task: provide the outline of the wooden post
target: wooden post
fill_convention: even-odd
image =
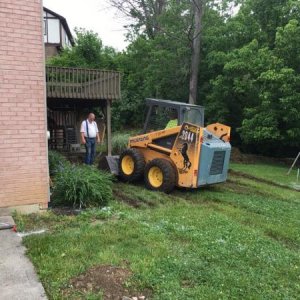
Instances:
[[[297,161],[300,156],[300,152],[299,152],[292,165],[287,173],[287,175],[289,175],[295,165]]]
[[[107,126],[107,150],[108,156],[111,156],[112,154],[111,130],[111,100],[107,100],[106,110]]]

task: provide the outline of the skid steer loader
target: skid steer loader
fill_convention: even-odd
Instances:
[[[148,107],[148,111],[142,135],[133,136],[129,139],[128,148],[122,152],[118,160],[118,171],[120,178],[128,182],[134,182],[144,177],[146,187],[152,190],[162,191],[168,193],[172,191],[175,186],[189,188],[196,188],[207,185],[224,182],[227,178],[231,147],[230,142],[230,127],[217,123],[204,127],[204,108],[200,106],[166,100],[154,99],[146,99],[146,103]]]

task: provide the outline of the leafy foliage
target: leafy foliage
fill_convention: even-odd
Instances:
[[[115,67],[114,61],[113,59],[116,54],[115,50],[111,47],[104,46],[98,34],[90,30],[86,30],[81,28],[75,28],[76,37],[75,44],[74,48],[67,48],[63,50],[59,56],[55,56],[49,59],[46,63],[49,65],[65,67],[72,67],[95,68],[114,69]]]
[[[242,147],[246,150],[275,155],[292,155],[299,150],[300,144],[299,132],[300,124],[299,82],[300,68],[300,5],[298,0],[247,0],[225,1],[204,0],[205,7],[202,23],[198,88],[198,104],[206,106],[206,122],[222,122],[231,126],[233,135],[232,141],[233,145]],[[190,9],[191,1],[179,1],[171,0],[138,2],[129,0],[123,1],[111,0],[115,6],[124,3],[123,12],[132,19],[132,24],[128,28],[128,39],[131,43],[126,50],[117,54],[113,49],[103,46],[99,37],[92,32],[84,30],[77,31],[77,41],[74,49],[64,51],[61,56],[50,60],[51,64],[117,69],[122,72],[122,100],[113,102],[113,129],[118,130],[125,128],[141,128],[144,118],[144,99],[148,97],[161,98],[187,102],[189,95],[190,58],[192,49],[193,17]],[[134,4],[133,10],[126,4]]]
[[[69,165],[62,171],[56,174],[54,185],[52,200],[54,204],[59,205],[72,206],[76,208],[84,208],[96,206],[105,206],[112,197],[112,178],[110,174],[102,172],[93,167],[82,165]]]
[[[127,148],[129,140],[130,134],[128,133],[114,133],[113,137],[112,138],[112,149],[113,153],[120,154],[123,150]]]

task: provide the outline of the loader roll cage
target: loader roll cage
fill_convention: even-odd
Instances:
[[[164,129],[164,127],[161,123],[157,126],[162,128],[151,128],[151,125],[153,125],[153,120],[152,122],[153,117],[158,117],[158,111],[165,111],[168,113],[165,113],[160,116],[161,122],[167,123],[169,121],[167,114],[171,112],[171,111],[176,112],[177,116],[177,126],[181,125],[185,122],[191,123],[195,125],[200,125],[198,126],[204,127],[204,107],[187,103],[168,100],[156,99],[150,98],[146,98],[146,104],[148,107],[148,109],[144,126],[142,133],[146,133],[152,130]]]

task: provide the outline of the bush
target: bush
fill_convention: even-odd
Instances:
[[[61,154],[55,151],[51,151],[51,149],[48,153],[49,169],[50,176],[52,176],[54,175],[65,168],[70,165],[70,162]]]
[[[52,199],[54,205],[61,205],[72,206],[75,208],[82,208],[100,206],[105,206],[112,197],[112,175],[101,171],[93,167],[82,165],[70,165],[65,166],[63,170],[57,173],[55,177]]]
[[[123,150],[127,148],[128,142],[130,136],[129,132],[128,134],[120,133],[114,133],[112,139],[112,152],[115,154],[120,154]]]

